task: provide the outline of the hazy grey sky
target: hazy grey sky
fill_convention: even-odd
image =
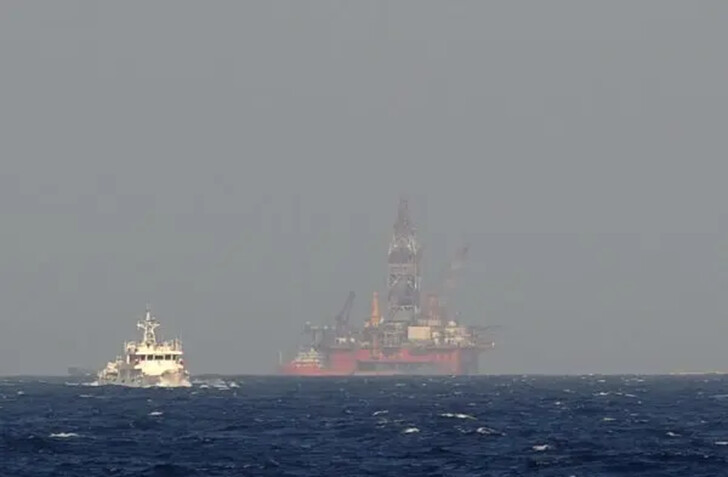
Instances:
[[[372,289],[384,291],[386,250],[400,192],[408,195],[425,248],[426,285],[430,285],[461,240],[471,241],[471,258],[456,296],[459,311],[472,322],[502,324],[497,350],[483,357],[481,368],[490,372],[663,372],[678,369],[728,369],[728,203],[726,142],[728,137],[728,3],[720,1],[382,2],[196,2],[174,0],[153,2],[0,2],[0,193],[0,374],[64,373],[67,365],[101,366],[121,351],[122,341],[136,337],[135,322],[149,302],[163,324],[162,332],[181,333],[192,372],[248,373],[272,371],[279,349],[291,349],[304,322],[335,315],[350,289],[356,290],[356,319],[366,317]]]

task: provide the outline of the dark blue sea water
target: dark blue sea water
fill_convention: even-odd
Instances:
[[[58,380],[10,379],[0,381],[0,475],[5,476],[391,476],[625,476],[728,476],[728,378],[713,376],[671,377],[518,377],[414,378],[287,378],[243,377],[197,382],[192,389],[133,389],[83,386]]]

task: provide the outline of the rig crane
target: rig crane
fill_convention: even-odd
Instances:
[[[451,319],[451,313],[448,309],[448,301],[452,292],[455,288],[457,274],[464,266],[469,250],[469,245],[465,244],[458,249],[446,272],[442,287],[442,291],[439,298],[439,306],[442,311],[442,317],[445,321]]]
[[[303,333],[311,336],[311,347],[317,350],[326,345],[330,344],[332,327],[328,325],[313,325],[309,322],[304,323]],[[354,291],[350,291],[344,305],[339,313],[335,316],[333,330],[336,337],[348,335],[350,331],[349,325],[350,315],[355,295]]]
[[[347,334],[349,331],[350,314],[353,306],[353,302],[355,297],[354,291],[350,291],[348,296],[341,310],[335,317],[335,324],[337,335]]]

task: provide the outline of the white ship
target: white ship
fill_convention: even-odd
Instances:
[[[177,339],[170,341],[158,341],[154,331],[161,325],[147,308],[145,318],[137,323],[137,327],[142,330],[142,340],[138,342],[133,341],[124,343],[124,356],[119,356],[113,361],[108,362],[105,368],[98,372],[97,384],[102,385],[119,385],[131,387],[190,387],[189,374],[185,367],[181,341]]]

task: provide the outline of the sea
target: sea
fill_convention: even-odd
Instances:
[[[241,376],[199,378],[187,389],[135,389],[93,385],[64,378],[0,378],[0,476],[96,476],[399,476],[728,476],[728,378],[718,375],[668,376],[538,376],[302,378]]]

